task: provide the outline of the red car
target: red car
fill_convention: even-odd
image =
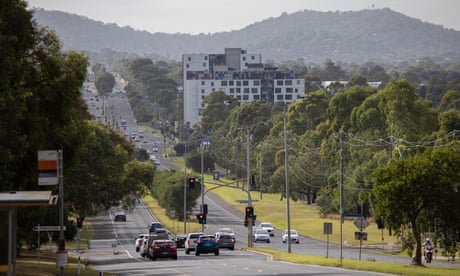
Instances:
[[[172,240],[154,240],[148,250],[148,255],[151,260],[155,260],[158,258],[171,258],[177,260],[177,249],[174,241]]]

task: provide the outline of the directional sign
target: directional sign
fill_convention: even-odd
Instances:
[[[362,217],[363,218],[359,218],[354,221],[354,225],[361,231],[369,226],[369,222],[366,220],[368,219],[366,219]]]
[[[60,231],[61,227],[59,226],[44,226],[38,225],[33,227],[33,231],[43,231],[45,232],[50,231],[48,232],[56,231]],[[63,231],[67,230],[66,229],[66,226],[63,226]]]

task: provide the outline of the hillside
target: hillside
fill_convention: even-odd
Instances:
[[[388,9],[379,9],[344,12],[321,12],[305,10],[257,22],[237,31],[198,35],[155,33],[135,30],[129,27],[120,27],[115,24],[106,24],[80,16],[63,12],[37,9],[34,16],[37,23],[54,29],[62,41],[65,49],[74,49],[98,53],[102,48],[129,54],[144,55],[180,60],[183,53],[222,53],[225,47],[238,47],[246,49],[252,53],[261,53],[265,59],[280,61],[303,59],[307,63],[321,64],[326,59],[348,63],[361,63],[372,61],[387,63],[410,62],[423,57],[429,57],[439,61],[460,61],[460,32],[412,18]]]

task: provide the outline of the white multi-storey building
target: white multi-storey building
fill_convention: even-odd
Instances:
[[[192,126],[200,120],[200,113],[205,107],[202,100],[211,93],[217,91],[222,91],[232,96],[240,103],[256,101],[276,103],[274,102],[279,102],[290,103],[304,96],[304,80],[298,78],[295,72],[284,72],[278,71],[272,67],[270,68],[263,66],[261,54],[248,54],[246,51],[239,48],[226,48],[224,54],[185,54],[182,59],[183,75],[184,115],[184,121],[187,125]]]

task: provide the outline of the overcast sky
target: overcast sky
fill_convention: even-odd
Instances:
[[[283,12],[291,13],[301,10],[328,11],[344,11],[370,9],[372,8],[381,9],[386,7],[411,17],[460,31],[460,0],[308,0],[26,0],[30,7],[44,8],[46,10],[57,10],[85,16],[91,19],[108,23],[115,23],[119,26],[130,26],[137,30],[143,30],[151,32],[180,33],[198,34],[237,30],[241,29],[249,25],[271,17],[279,17]]]

